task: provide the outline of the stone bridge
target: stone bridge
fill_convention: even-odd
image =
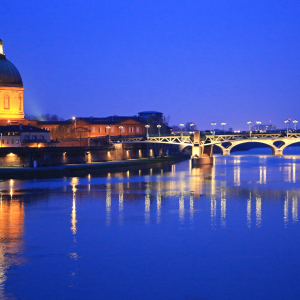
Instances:
[[[232,149],[236,146],[241,144],[250,143],[259,143],[264,144],[270,147],[273,155],[283,155],[283,150],[288,146],[300,142],[300,132],[292,132],[287,134],[286,132],[262,133],[248,133],[236,134],[231,134],[209,135],[205,136],[204,141],[204,146],[207,142],[209,144],[213,144],[221,149],[223,155],[230,155]]]

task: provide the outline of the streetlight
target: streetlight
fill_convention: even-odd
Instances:
[[[249,130],[250,136],[251,138],[251,127],[252,121],[248,121],[247,123],[249,126]]]
[[[110,140],[110,128],[112,127],[108,126],[106,128],[108,132],[108,136]]]
[[[193,132],[194,130],[194,128],[192,128],[196,125],[193,123],[191,123],[190,126],[192,129]]]
[[[223,126],[223,134],[224,132],[224,127],[226,124],[227,123],[223,122],[222,121],[221,126]]]
[[[181,141],[183,138],[183,133],[182,128],[183,130],[184,125],[185,124],[181,123],[179,125],[181,129]]]
[[[158,131],[159,137],[160,135],[160,131],[161,125],[157,125]]]
[[[261,123],[261,121],[256,121],[256,123],[258,126],[258,132],[259,130],[259,126]]]
[[[146,135],[146,139],[148,139],[149,136],[148,131],[149,127],[150,129],[150,125],[145,125],[147,131]]]
[[[287,119],[288,120],[285,120],[286,125],[287,123],[287,138],[288,136],[288,131],[290,120],[291,119]]]
[[[122,136],[122,132],[123,126],[119,126],[120,136]]]
[[[293,120],[294,125],[294,129],[296,132],[296,125],[297,127],[298,120]]]
[[[72,120],[74,120],[75,126],[75,133],[76,131],[76,117],[72,117]]]
[[[213,135],[215,135],[214,128],[215,125],[216,127],[216,122],[212,122],[211,124],[213,127]]]

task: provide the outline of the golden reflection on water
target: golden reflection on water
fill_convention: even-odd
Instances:
[[[76,225],[77,221],[76,216],[76,193],[77,189],[76,186],[78,185],[79,179],[78,177],[74,177],[71,179],[71,183],[73,195],[72,207],[71,220],[71,230],[74,236],[76,234],[77,230]]]
[[[24,208],[24,204],[18,200],[14,199],[13,201],[2,201],[0,208],[0,235],[1,239],[0,248],[0,299],[5,299],[4,290],[4,286],[6,279],[6,273],[7,269],[11,266],[19,263],[17,259],[12,255],[20,254],[21,249],[23,244],[24,224],[25,213]]]
[[[257,195],[256,198],[256,226],[259,227],[261,226],[262,217],[261,214],[261,197]]]
[[[264,184],[268,183],[265,181],[267,181],[266,174],[266,166],[260,166],[260,178],[259,182],[260,184]]]
[[[148,180],[146,183],[146,189],[145,193],[146,191],[145,198],[145,223],[148,224],[150,220],[150,183]]]
[[[221,226],[224,227],[226,226],[226,192],[224,188],[222,188],[221,193]]]
[[[287,226],[288,222],[288,214],[289,198],[288,192],[287,190],[285,199],[284,204],[284,225]]]
[[[249,199],[247,201],[247,225],[249,229],[251,226],[251,191],[249,194]]]
[[[240,186],[240,166],[238,165],[236,166],[234,166],[234,185],[236,186]]]
[[[157,185],[157,223],[160,223],[161,209],[161,182],[159,181]]]
[[[118,185],[119,189],[119,212],[122,212],[123,210],[124,193],[123,187],[123,183],[119,183]]]
[[[194,208],[194,196],[192,190],[190,193],[190,221],[193,222]]]
[[[107,183],[106,186],[106,224],[109,225],[110,225],[111,221],[111,183]]]
[[[184,195],[181,191],[179,199],[179,219],[182,224],[184,221]]]
[[[293,222],[297,222],[298,220],[298,200],[297,196],[293,196],[292,199],[292,214]]]

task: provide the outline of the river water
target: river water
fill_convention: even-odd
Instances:
[[[32,180],[9,180],[0,182],[1,195],[0,212],[0,299],[9,299],[180,299],[198,300],[213,299],[300,299],[300,226],[299,222],[300,176],[300,156],[289,155],[284,157],[262,156],[245,156],[215,157],[215,166],[192,169],[188,160],[165,168],[144,169],[98,176]]]

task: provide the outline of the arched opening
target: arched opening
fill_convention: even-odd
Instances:
[[[231,150],[231,155],[272,155],[272,149],[269,145],[258,142],[247,142],[234,146]]]
[[[214,144],[213,150],[213,154],[222,155],[223,153],[222,149],[217,143],[215,146]]]
[[[4,109],[10,109],[10,99],[9,95],[5,94],[7,95],[4,95]]]
[[[299,142],[292,144],[288,146],[283,149],[283,154],[286,155],[300,155],[300,142]]]
[[[285,143],[281,141],[277,141],[273,143],[274,146],[279,147]]]
[[[22,110],[22,95],[20,94],[18,98],[19,103],[18,101],[19,112],[20,111]]]

